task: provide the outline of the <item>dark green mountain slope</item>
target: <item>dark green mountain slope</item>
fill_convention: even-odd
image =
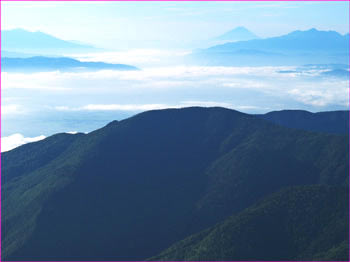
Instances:
[[[261,198],[286,186],[311,184],[348,185],[348,160],[348,139],[341,137],[308,132],[299,133],[298,131],[279,129],[271,125],[256,131],[243,140],[229,152],[217,159],[206,171],[208,181],[206,191],[203,198],[197,202],[197,211],[193,224],[196,228],[200,225],[207,226],[220,220],[233,212],[237,212],[252,204]],[[238,135],[234,133],[231,137],[224,142],[230,147],[233,140],[237,139]],[[322,141],[324,139],[329,142]]]
[[[84,135],[80,133],[74,135],[65,133],[54,135],[48,138],[43,141],[39,141],[35,143],[30,143],[14,149],[2,155],[2,159],[1,160],[5,163],[2,167],[2,180],[4,184],[11,180],[22,175],[30,172],[45,165],[56,158],[68,148],[68,147],[80,137]]]
[[[348,136],[315,133],[281,127],[257,117],[222,108],[187,108],[181,109],[150,111],[119,122],[115,121],[103,128],[86,135],[80,135],[55,157],[41,161],[48,139],[44,140],[36,147],[38,158],[34,160],[23,153],[24,147],[2,154],[3,175],[2,194],[2,225],[2,256],[9,260],[142,260],[159,253],[177,241],[215,224],[253,204],[260,199],[287,186],[313,184],[345,185],[348,181]],[[4,161],[10,154],[13,160],[22,156],[24,160],[15,167],[13,161]],[[30,168],[24,168],[31,162],[36,163]]]
[[[70,146],[80,138],[84,136],[83,134],[57,134],[39,142],[31,143],[1,154],[1,160],[2,164],[1,168],[2,194],[2,249],[2,256],[6,258],[6,251],[10,252],[17,249],[32,232],[37,217],[42,207],[42,203],[47,200],[47,196],[59,188],[59,186],[67,180],[63,177],[55,177],[50,169],[45,169],[46,166],[50,167],[50,164],[69,152]],[[68,164],[65,168],[69,168]]]
[[[175,244],[151,260],[165,261],[194,260],[200,261],[207,260],[236,261],[247,260],[338,260],[348,261],[348,240],[348,191],[346,187],[308,186],[300,186],[283,190],[273,195],[216,225]]]

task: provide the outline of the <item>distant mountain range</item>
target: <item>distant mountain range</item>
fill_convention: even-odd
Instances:
[[[100,70],[104,69],[117,70],[139,70],[138,68],[133,66],[121,64],[112,64],[100,62],[82,62],[75,59],[70,58],[66,57],[51,57],[35,56],[37,57],[23,58],[1,58],[2,71],[7,72],[38,72],[59,70],[62,71],[77,71]]]
[[[191,55],[187,56],[186,63],[191,64],[226,66],[278,66],[312,64],[348,64],[349,48],[349,34],[342,35],[334,31],[320,31],[313,28],[306,31],[296,31],[278,37],[260,38],[244,27],[238,27],[219,36],[199,44],[199,46],[212,46],[208,48],[194,51]],[[33,56],[66,56],[73,53],[95,52],[104,51],[90,45],[84,44],[77,41],[69,41],[63,40],[42,32],[30,32],[22,29],[2,30],[2,57],[21,58],[27,58]],[[344,76],[342,72],[334,72],[336,74]]]
[[[21,29],[15,29],[11,30],[1,30],[2,42],[2,52],[15,52],[20,54],[23,53],[28,53],[44,55],[61,55],[67,53],[74,53],[98,51],[100,50],[90,45],[78,43],[74,41],[68,41],[60,39],[45,33],[39,31],[35,32],[32,32]]]
[[[197,51],[191,57],[193,62],[211,65],[229,65],[242,66],[257,65],[298,65],[314,63],[314,64],[331,63],[337,63],[348,64],[349,50],[349,34],[342,35],[334,31],[320,31],[315,29],[311,29],[307,31],[295,31],[288,34],[277,37],[258,39],[228,43],[211,47],[207,49]]]
[[[313,114],[305,111],[288,111],[274,112],[264,115],[251,115],[228,109],[191,107],[191,108],[148,111],[121,121],[114,121],[102,128],[88,134],[57,134],[38,142],[27,144],[1,154],[2,210],[2,259],[7,260],[36,261],[43,260],[176,260],[349,260],[348,189],[349,161],[349,111],[338,111]]]

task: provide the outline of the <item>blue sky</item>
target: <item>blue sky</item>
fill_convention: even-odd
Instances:
[[[204,40],[221,34],[237,26],[244,26],[260,36],[265,37],[280,35],[295,30],[306,30],[314,27],[320,30],[335,30],[341,33],[347,33],[349,24],[349,1],[339,2],[21,2],[1,2],[2,8],[1,21],[3,29],[23,28],[33,31],[39,30],[67,40],[77,40],[94,44],[101,47],[116,48],[134,44],[143,40],[143,46],[161,42],[165,45],[172,43],[172,46],[181,46],[181,43],[187,43]]]

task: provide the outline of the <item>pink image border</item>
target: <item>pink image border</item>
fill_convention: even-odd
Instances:
[[[288,0],[242,0],[244,1],[236,0],[182,0],[151,0],[153,1],[145,0],[118,0],[120,1],[112,0],[102,0],[105,2],[159,2],[349,2],[349,0]],[[0,32],[1,30],[1,14],[2,16],[1,7],[2,7],[1,2],[102,2],[103,1],[98,0],[36,0],[0,0]],[[0,159],[0,223],[1,221],[1,203],[2,205],[1,196],[2,196],[1,191],[1,156]],[[0,234],[1,238],[0,243],[0,261],[2,261],[2,228],[0,225]],[[1,109],[2,97],[0,94],[0,138],[1,136]],[[63,261],[68,262],[75,262],[80,261],[59,260],[46,262],[61,262]],[[0,73],[1,71],[1,44],[0,45]],[[264,261],[265,262],[284,262],[284,260],[276,261]],[[350,226],[349,228],[349,244],[350,242]],[[348,147],[350,152],[350,139],[349,141]],[[106,261],[103,262],[115,262],[114,260]],[[243,261],[246,262],[260,262],[258,261]],[[349,118],[349,131],[350,129],[350,116]],[[21,261],[24,262],[35,262],[33,261]],[[0,44],[2,40],[0,33]],[[0,92],[1,90],[1,81],[0,82]],[[303,261],[306,262],[315,262],[313,261]],[[350,3],[349,5],[349,14],[350,12]],[[349,66],[350,64],[350,55],[349,57]],[[350,100],[350,91],[349,93],[349,102]],[[349,195],[349,204],[350,202],[350,193]],[[349,258],[350,256],[350,247],[349,249]],[[349,156],[349,164],[350,162],[350,154]],[[349,193],[350,191],[350,183],[349,185]],[[97,260],[89,260],[92,261],[99,261]],[[217,262],[224,262],[222,261],[214,261]],[[349,91],[350,89],[350,83],[349,85]],[[0,143],[0,149],[1,147],[1,141]],[[350,203],[349,205],[349,211],[350,209]],[[135,262],[140,262],[138,261],[132,261]],[[179,261],[173,261],[176,262],[181,262]],[[242,262],[240,261],[234,261],[237,262]],[[84,260],[80,262],[85,262]],[[349,44],[350,46],[350,39]],[[350,111],[350,104],[349,109]],[[350,212],[349,215],[350,218]],[[1,75],[0,79],[1,80]]]

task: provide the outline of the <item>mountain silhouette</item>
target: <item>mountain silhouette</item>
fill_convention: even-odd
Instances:
[[[23,29],[17,28],[19,29],[7,30],[1,30],[2,41],[2,45],[1,47],[2,51],[8,51],[24,53],[45,54],[59,54],[67,52],[69,53],[73,52],[90,51],[98,51],[98,49],[90,45],[78,43],[72,41],[68,41],[60,39],[51,35],[39,31],[33,32],[27,31]]]
[[[348,64],[349,46],[348,35],[342,35],[334,31],[320,31],[313,28],[306,31],[295,31],[285,35],[275,37],[245,41],[232,42],[213,46],[207,49],[201,50],[190,56],[194,62],[212,65],[245,65],[243,66],[281,65],[325,64],[330,63]]]
[[[170,258],[203,258],[195,255],[199,252],[213,260],[239,258],[243,260],[268,258],[291,259],[296,257],[300,260],[329,257],[340,260],[348,246],[348,231],[342,231],[348,222],[347,216],[348,210],[344,190],[348,185],[348,134],[332,134],[324,130],[316,131],[302,130],[292,112],[284,116],[295,120],[296,129],[271,122],[279,118],[262,119],[261,117],[223,108],[192,108],[147,111],[121,121],[114,121],[102,128],[88,134],[58,134],[37,142],[27,144],[1,154],[2,168],[2,255],[4,260],[144,260],[161,254],[174,244],[181,256],[170,256]],[[286,239],[293,242],[296,249],[304,251],[299,253],[294,250],[280,251],[287,243],[278,242]],[[311,189],[291,191],[287,188],[311,185]],[[182,240],[189,244],[185,251],[175,243]],[[236,224],[241,228],[245,238],[238,240]],[[218,228],[223,228],[225,241],[217,242],[221,232]],[[225,244],[226,255],[222,256],[220,243]],[[325,247],[326,255],[320,254],[320,246]],[[282,190],[288,192],[269,198],[273,194],[277,194]],[[323,236],[334,231],[327,241]],[[236,247],[242,247],[241,251],[235,253]],[[205,249],[195,249],[198,244]],[[299,226],[305,230],[295,231]],[[199,238],[190,236],[199,233]],[[272,256],[273,247],[277,252]]]

